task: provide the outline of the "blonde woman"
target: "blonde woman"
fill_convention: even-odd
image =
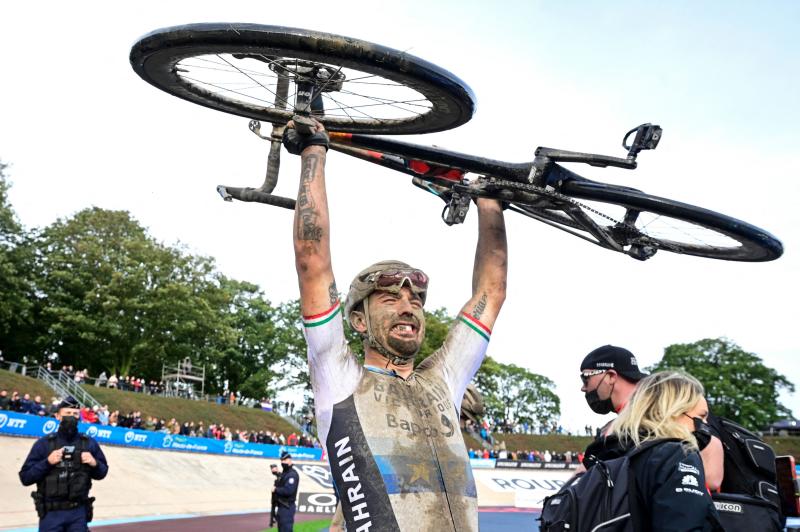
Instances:
[[[628,405],[611,425],[609,432],[632,448],[648,444],[648,448],[642,451],[632,463],[636,497],[629,502],[639,524],[636,529],[659,531],[698,531],[721,530],[714,505],[706,486],[703,464],[698,450],[709,441],[704,432],[708,413],[703,386],[690,375],[674,371],[664,371],[650,375],[640,381]],[[656,440],[666,440],[656,446],[649,443]]]

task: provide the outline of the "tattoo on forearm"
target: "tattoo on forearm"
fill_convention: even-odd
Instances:
[[[487,304],[487,295],[485,292],[481,297],[478,302],[475,306],[472,314],[475,319],[480,320],[485,309]]]
[[[329,289],[329,296],[331,305],[333,305],[337,302],[338,298],[338,291],[336,286],[335,281],[330,284]]]
[[[321,241],[323,230],[318,224],[318,215],[316,202],[310,192],[311,184],[314,178],[319,162],[319,155],[309,155],[303,159],[303,165],[301,171],[301,178],[300,189],[298,193],[296,209],[297,211],[297,235],[298,239],[302,240]]]

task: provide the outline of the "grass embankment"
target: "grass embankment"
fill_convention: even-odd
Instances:
[[[548,450],[558,452],[564,452],[568,450],[581,451],[592,441],[591,437],[559,435],[533,435],[511,434],[494,434],[495,441],[506,441],[506,448],[510,451],[535,449],[541,451]],[[767,436],[763,439],[772,447],[777,455],[791,455],[800,460],[800,437],[791,437]],[[469,439],[466,444],[470,446]]]
[[[118,410],[124,415],[132,411],[140,411],[143,417],[154,416],[168,421],[173,418],[180,422],[202,421],[207,426],[212,423],[224,425],[234,430],[267,430],[287,435],[298,430],[277,415],[257,409],[238,406],[219,405],[203,401],[193,401],[184,399],[163,397],[92,386],[85,386],[86,390],[102,404],[106,404],[111,411]],[[51,397],[55,395],[54,391],[41,381],[0,369],[0,389],[17,390],[22,394],[41,395],[44,403],[49,404]]]
[[[562,453],[568,451],[582,451],[593,439],[589,437],[561,435],[537,435],[515,434],[493,434],[493,436],[498,443],[502,441],[505,442],[507,450],[511,451],[524,450],[538,450],[542,452],[547,451]]]

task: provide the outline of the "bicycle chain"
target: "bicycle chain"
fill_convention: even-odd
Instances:
[[[663,241],[655,241],[650,237],[631,224],[623,221],[619,221],[612,217],[557,191],[531,184],[521,183],[513,181],[497,179],[493,178],[486,182],[491,185],[506,188],[522,190],[557,199],[570,203],[608,220],[619,226],[623,226],[648,243],[665,249],[670,249]]]
[[[504,180],[490,180],[488,183],[492,185],[497,185],[504,188],[510,188],[528,191],[562,200],[580,207],[597,215],[617,224],[626,226],[640,233],[640,231],[633,226],[627,223],[619,221],[570,197],[558,192],[554,190],[549,190],[545,187],[541,187],[531,184],[527,184]]]

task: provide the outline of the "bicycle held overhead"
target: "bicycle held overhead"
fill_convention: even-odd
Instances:
[[[475,98],[470,88],[452,73],[407,53],[360,40],[315,31],[250,24],[193,24],[156,30],[142,37],[130,51],[131,66],[145,81],[173,95],[207,107],[249,118],[251,131],[271,143],[265,181],[259,188],[218,186],[224,200],[252,201],[294,209],[294,200],[272,194],[278,181],[281,144],[285,124],[294,117],[297,128],[302,128],[303,118],[311,116],[323,123],[330,134],[330,149],[412,176],[413,184],[445,200],[442,218],[448,224],[463,223],[473,199],[483,197],[501,199],[510,210],[542,222],[597,245],[644,261],[660,250],[709,258],[739,261],[771,261],[783,255],[782,243],[767,231],[737,219],[707,209],[647,194],[637,189],[589,180],[561,165],[570,162],[598,168],[613,167],[635,170],[639,152],[656,148],[663,134],[659,126],[647,123],[632,129],[622,139],[627,155],[618,157],[539,147],[532,162],[509,163],[378,136],[443,131],[466,123],[475,112]],[[261,120],[273,124],[269,135],[261,133]]]

